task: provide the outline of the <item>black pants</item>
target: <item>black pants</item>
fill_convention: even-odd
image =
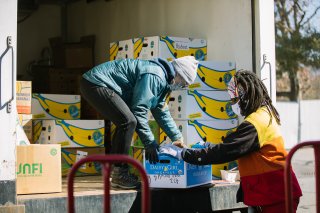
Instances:
[[[116,128],[112,141],[111,148],[111,153],[116,154],[129,154],[129,151],[133,135],[137,124],[137,120],[127,105],[120,96],[116,94],[113,90],[106,87],[102,87],[94,84],[83,78],[82,77],[80,85],[80,90],[83,98],[85,98],[89,103],[93,107],[102,115],[105,120],[110,120],[115,124]]]

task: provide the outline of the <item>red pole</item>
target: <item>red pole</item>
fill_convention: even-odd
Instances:
[[[104,185],[104,213],[111,212],[110,199],[110,174],[111,168],[109,163],[105,163],[103,166]]]
[[[141,163],[129,156],[125,155],[119,155],[116,154],[112,155],[92,155],[85,158],[81,159],[73,165],[68,176],[68,213],[75,213],[74,202],[74,191],[73,193],[74,177],[76,172],[80,166],[87,162],[98,162],[103,164],[104,186],[105,195],[104,196],[104,212],[110,212],[110,181],[109,183],[110,175],[110,170],[111,172],[110,164],[117,163],[127,163],[132,165],[137,168],[140,173],[142,182],[142,201],[141,199],[142,211],[144,213],[150,213],[150,194],[148,178],[146,172]]]
[[[319,172],[320,172],[319,166],[320,154],[320,141],[306,141],[308,142],[303,142],[298,144],[292,148],[288,154],[286,159],[285,170],[284,183],[285,181],[285,193],[286,209],[286,213],[291,213],[293,212],[292,193],[292,187],[291,166],[291,161],[292,157],[297,150],[306,146],[310,146],[314,149],[315,159],[315,172],[316,192],[316,204],[317,212],[319,212],[320,213],[320,198],[318,194],[320,191],[320,185],[319,181],[320,176]]]
[[[320,189],[320,182],[319,184],[320,178],[320,148],[320,144],[316,144],[318,145],[314,145],[315,164],[315,173],[316,191],[316,206],[317,212],[320,212],[320,195],[319,197]],[[320,143],[319,141],[318,143]]]

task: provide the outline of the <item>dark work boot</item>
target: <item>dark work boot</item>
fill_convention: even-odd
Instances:
[[[114,166],[114,167],[111,174],[112,181],[111,179],[111,186],[116,188],[129,189],[135,189],[139,187],[140,186],[140,182],[137,176],[130,174],[127,166]]]

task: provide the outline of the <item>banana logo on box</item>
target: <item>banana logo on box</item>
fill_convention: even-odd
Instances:
[[[61,126],[63,130],[70,140],[79,145],[85,147],[102,147],[104,143],[104,128],[86,129],[81,128],[67,123],[63,120],[56,120],[56,125],[57,125]]]
[[[69,150],[63,149],[61,150],[62,158],[64,161],[62,174],[64,174],[68,173],[69,169],[76,163],[77,155],[77,154],[67,151]],[[78,172],[85,174],[92,175],[101,173],[101,167],[100,163],[92,162],[88,163],[87,162],[85,167],[79,167]]]
[[[36,144],[39,139],[42,131],[42,120],[34,120],[33,123],[33,140]]]
[[[171,53],[174,58],[177,58],[190,55],[195,57],[196,59],[201,61],[206,60],[207,52],[207,48],[206,46],[200,47],[190,47],[183,49],[179,49],[175,48],[175,41],[174,41],[167,36],[165,37],[160,37],[160,42],[164,42],[167,45],[168,49]]]
[[[199,63],[197,73],[199,77],[202,81],[203,82],[210,87],[223,90],[227,89],[227,85],[235,73],[235,69],[224,71],[211,69],[200,64]]]
[[[119,42],[116,42],[112,43],[112,44],[109,50],[110,57],[110,61],[115,60],[118,53],[119,47]]]
[[[193,126],[198,134],[203,140],[204,141],[216,144],[221,143],[225,137],[234,131],[235,131],[236,128],[228,129],[216,129],[212,127],[201,124],[199,121],[195,120],[188,120],[188,125]]]
[[[214,99],[201,94],[196,90],[188,90],[188,95],[192,95],[195,99],[197,103],[204,112],[211,117],[218,119],[229,119],[234,118],[237,116],[235,114],[232,110],[231,103],[227,101],[216,100]]]
[[[70,120],[75,119],[79,119],[80,117],[80,101],[73,103],[62,103],[43,97],[41,94],[37,93],[33,93],[31,98],[37,99],[37,100],[44,111],[51,116],[55,118],[62,119]]]
[[[135,59],[138,58],[142,50],[143,46],[144,38],[138,38],[134,40],[134,57]]]
[[[142,163],[143,161],[143,150],[145,149],[138,147],[132,147],[132,154],[133,158],[137,160]]]

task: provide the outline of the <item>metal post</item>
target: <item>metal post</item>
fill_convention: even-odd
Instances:
[[[87,162],[98,162],[103,164],[104,186],[105,195],[104,196],[104,213],[110,212],[110,191],[109,193],[110,185],[110,181],[109,183],[110,175],[110,170],[111,172],[110,164],[117,163],[127,163],[132,165],[137,168],[140,174],[141,179],[142,183],[141,189],[142,193],[142,197],[141,204],[143,213],[150,213],[150,194],[148,178],[146,172],[140,162],[129,156],[123,155],[112,154],[110,155],[92,155],[81,159],[73,165],[68,176],[68,213],[75,213],[74,198],[74,190],[73,192],[74,178],[75,174],[79,167]]]
[[[284,179],[285,185],[285,197],[286,209],[286,213],[291,213],[293,212],[292,191],[292,186],[291,165],[291,161],[292,157],[297,150],[306,146],[310,146],[314,148],[315,160],[315,172],[316,192],[316,206],[317,212],[319,212],[320,213],[320,195],[319,197],[320,189],[320,182],[319,184],[320,178],[320,171],[319,166],[320,166],[319,162],[320,158],[320,141],[306,141],[308,142],[303,142],[298,144],[291,149],[287,156],[286,160],[285,169],[284,173],[285,173]]]

